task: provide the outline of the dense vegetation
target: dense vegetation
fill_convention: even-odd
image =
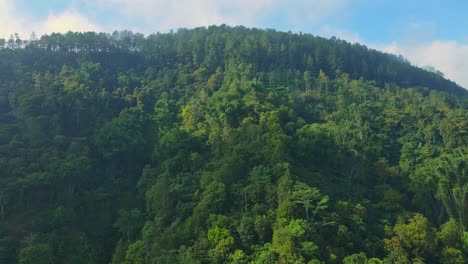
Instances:
[[[412,66],[401,58],[335,39],[328,40],[314,36],[244,28],[220,26],[145,36],[124,31],[112,34],[82,33],[55,34],[25,41],[16,36],[0,41],[0,263],[363,263],[463,263],[468,255],[468,174],[468,118],[466,90],[436,74]]]

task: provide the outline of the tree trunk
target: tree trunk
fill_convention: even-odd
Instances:
[[[244,190],[244,212],[246,215],[247,211],[247,190]]]
[[[311,222],[313,222],[314,219],[316,214],[317,213],[320,206],[319,204],[318,204],[312,216]]]
[[[4,217],[4,205],[5,207],[3,200],[1,200],[0,203],[0,212],[1,218],[3,221]]]

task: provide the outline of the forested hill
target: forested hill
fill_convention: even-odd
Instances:
[[[89,32],[45,35],[38,40],[33,36],[32,40],[24,41],[17,35],[11,36],[9,40],[0,39],[0,48],[3,60],[2,73],[8,72],[3,67],[10,64],[10,60],[27,65],[30,70],[41,72],[61,69],[62,65],[75,66],[84,60],[100,63],[109,71],[124,70],[136,67],[140,69],[151,67],[158,69],[167,68],[173,69],[182,65],[195,69],[202,68],[211,74],[219,67],[225,67],[226,63],[247,63],[253,65],[256,72],[273,72],[275,81],[287,81],[290,75],[307,72],[313,77],[318,76],[320,69],[329,77],[334,78],[345,72],[353,79],[374,80],[381,88],[387,83],[407,87],[424,87],[466,95],[466,90],[437,74],[412,66],[403,57],[379,52],[358,44],[352,44],[335,38],[327,39],[306,34],[283,33],[272,30],[249,29],[242,27],[213,26],[208,28],[197,28],[192,30],[180,29],[176,33],[154,34],[147,37],[127,31],[110,34]]]
[[[214,26],[146,36],[129,32],[54,34],[24,41],[18,36],[0,42],[0,263],[201,263],[464,263],[468,256],[468,91],[438,75],[412,66],[401,58],[335,39],[329,40],[314,36],[238,27]]]

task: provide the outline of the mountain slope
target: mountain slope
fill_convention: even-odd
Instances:
[[[197,28],[192,30],[182,29],[174,33],[151,35],[147,37],[127,31],[115,32],[111,35],[102,33],[79,33],[55,34],[43,36],[40,40],[26,41],[19,39],[5,43],[2,55],[15,61],[33,66],[31,70],[42,71],[52,68],[59,70],[64,62],[76,64],[83,60],[90,60],[104,65],[108,63],[115,67],[116,62],[123,71],[126,66],[121,64],[127,63],[133,67],[177,67],[180,63],[196,69],[202,66],[211,74],[220,66],[224,67],[226,62],[238,63],[242,62],[254,65],[257,72],[276,72],[283,75],[287,70],[310,71],[315,78],[321,69],[328,76],[333,78],[347,72],[353,80],[361,78],[376,81],[381,88],[387,83],[393,83],[403,87],[412,86],[420,86],[460,94],[466,94],[466,90],[437,74],[412,66],[403,58],[369,49],[359,44],[353,44],[334,38],[330,40],[306,34],[296,34],[279,32],[272,30],[249,29],[242,27],[213,26],[208,28]],[[25,47],[22,52],[16,51],[15,54],[8,54],[8,48]],[[32,60],[36,61],[31,65]]]
[[[328,40],[314,36],[238,27],[214,26],[145,37],[130,32],[53,34],[27,43],[17,39],[0,48],[0,263],[259,263],[374,263],[389,262],[462,263],[468,252],[466,246],[467,201],[468,119],[466,90],[438,75],[414,67],[397,57],[334,39]]]

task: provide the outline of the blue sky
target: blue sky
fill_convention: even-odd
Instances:
[[[80,31],[103,31],[110,32],[114,30],[129,29],[147,34],[159,31],[164,32],[181,27],[189,28],[217,24],[242,25],[250,27],[273,28],[278,30],[309,33],[326,37],[336,36],[351,42],[358,42],[383,51],[405,55],[413,64],[421,66],[431,65],[445,73],[446,77],[468,88],[468,1],[444,0],[428,0],[424,1],[410,0],[268,0],[77,0],[0,0],[0,37],[6,38],[12,33],[17,32],[26,39],[33,31],[39,35],[53,32]]]

